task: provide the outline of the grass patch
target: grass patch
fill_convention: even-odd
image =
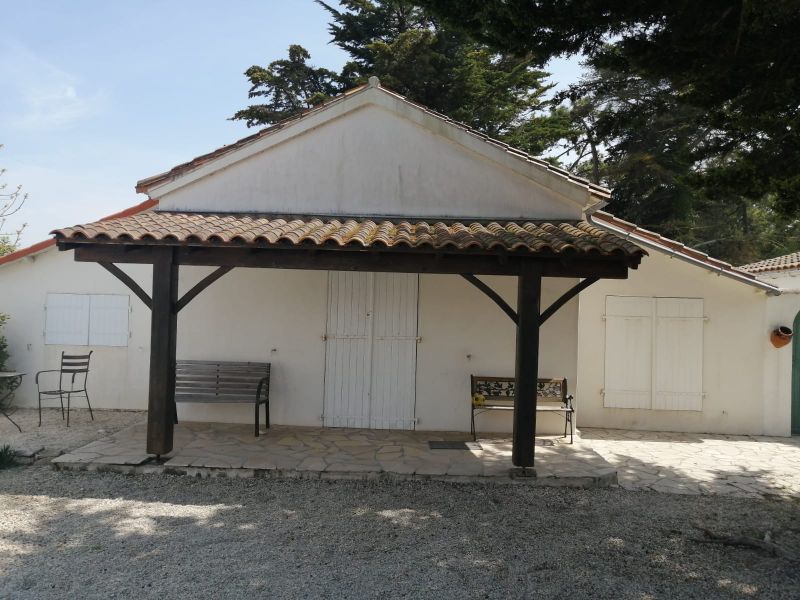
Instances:
[[[10,445],[6,444],[0,447],[0,469],[8,468],[16,464],[16,454],[14,449]]]

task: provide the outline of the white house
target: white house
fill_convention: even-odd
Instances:
[[[56,230],[57,238],[0,258],[0,311],[12,317],[6,327],[14,369],[28,373],[16,397],[21,405],[36,406],[35,372],[57,367],[61,353],[93,353],[89,385],[93,407],[124,409],[164,407],[166,361],[155,360],[175,344],[177,358],[271,362],[271,421],[291,425],[470,430],[470,374],[513,376],[566,377],[575,399],[578,425],[660,430],[791,435],[792,346],[776,350],[770,343],[770,332],[779,325],[793,326],[800,298],[784,279],[756,276],[757,269],[738,269],[601,212],[610,192],[408,101],[374,81],[295,118],[138,183],[137,190],[149,196],[142,204],[96,223]],[[236,266],[179,312],[176,335],[155,311],[164,293],[168,307],[219,266]],[[252,405],[180,404],[178,419],[251,422]],[[461,274],[476,274],[518,312],[518,325]],[[598,279],[539,326],[540,313],[584,278]],[[514,418],[507,412],[480,415],[479,431],[511,431]],[[141,298],[97,263],[118,263],[153,306],[153,315]],[[557,432],[564,426],[558,415],[541,415],[536,430]],[[517,304],[518,297],[535,298],[540,280],[541,294],[532,307]],[[179,267],[177,293],[168,287]]]
[[[795,333],[792,343],[782,350],[767,352],[764,374],[764,395],[777,409],[769,416],[773,423],[766,429],[780,435],[786,434],[786,418],[791,414],[791,434],[800,434],[800,334],[796,333],[800,330],[800,251],[790,254],[746,265],[742,269],[757,276],[762,280],[781,289],[781,294],[777,296],[772,295],[768,297],[766,322],[770,325],[790,327]]]

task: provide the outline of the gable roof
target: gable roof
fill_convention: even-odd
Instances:
[[[749,273],[763,273],[793,270],[800,270],[800,251],[785,255],[756,262],[741,266],[740,269]]]
[[[544,160],[533,156],[502,141],[492,138],[465,124],[408,99],[404,96],[381,86],[377,77],[371,77],[369,83],[350,90],[323,103],[232,143],[178,165],[168,171],[140,180],[136,186],[136,191],[142,193],[159,193],[161,187],[186,177],[189,183],[192,179],[190,175],[205,176],[228,166],[237,160],[236,154],[241,153],[240,161],[261,150],[253,147],[283,131],[318,117],[322,119],[325,112],[349,102],[355,103],[355,98],[369,96],[376,102],[382,97],[391,99],[412,110],[433,118],[452,133],[466,136],[465,140],[478,141],[484,155],[499,152],[514,159],[520,166],[533,167],[534,171],[547,177],[552,182],[565,184],[574,192],[582,192],[587,195],[584,204],[599,207],[605,204],[610,197],[610,190],[575,175]],[[329,113],[324,119],[334,118],[338,116]]]
[[[780,295],[780,288],[761,281],[753,274],[741,268],[735,267],[729,263],[713,258],[707,254],[691,248],[681,243],[618,218],[608,212],[597,211],[587,215],[587,220],[591,223],[607,230],[618,234],[635,243],[681,259],[685,261],[718,274],[755,287],[774,295]]]
[[[29,256],[33,256],[43,252],[56,245],[56,241],[53,237],[20,249],[6,255],[0,256],[0,267]],[[100,221],[107,221],[137,214],[148,210],[156,206],[158,202],[151,199],[147,199],[141,203],[100,219]]]

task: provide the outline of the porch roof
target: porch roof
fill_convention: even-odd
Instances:
[[[616,258],[635,266],[646,252],[637,245],[585,221],[554,222],[532,221],[440,221],[370,217],[239,214],[218,214],[152,211],[124,217],[54,230],[57,242],[74,243],[235,247],[317,247],[333,249],[383,249],[444,251],[509,252],[517,254],[563,255],[589,258],[596,257]]]
[[[461,275],[495,302],[517,326],[514,426],[511,462],[524,470],[533,465],[536,412],[535,403],[518,399],[535,397],[538,376],[539,326],[578,293],[601,278],[626,279],[629,269],[636,268],[646,251],[630,241],[585,221],[436,221],[408,218],[396,221],[391,218],[245,214],[210,214],[191,212],[152,211],[107,221],[54,230],[59,249],[74,250],[76,262],[96,262],[120,280],[151,309],[151,332],[147,451],[160,457],[173,449],[173,431],[176,414],[174,383],[178,313],[207,287],[236,267],[453,274]],[[476,275],[508,275],[519,277],[516,310]],[[541,312],[542,277],[566,277],[583,279]],[[218,266],[181,297],[177,297],[180,266]],[[149,296],[132,277],[120,269],[116,263],[152,264],[152,292]]]

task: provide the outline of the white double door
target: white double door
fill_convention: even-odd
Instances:
[[[385,429],[414,429],[417,345],[418,274],[345,272],[329,272],[324,412],[323,419],[324,426]]]

